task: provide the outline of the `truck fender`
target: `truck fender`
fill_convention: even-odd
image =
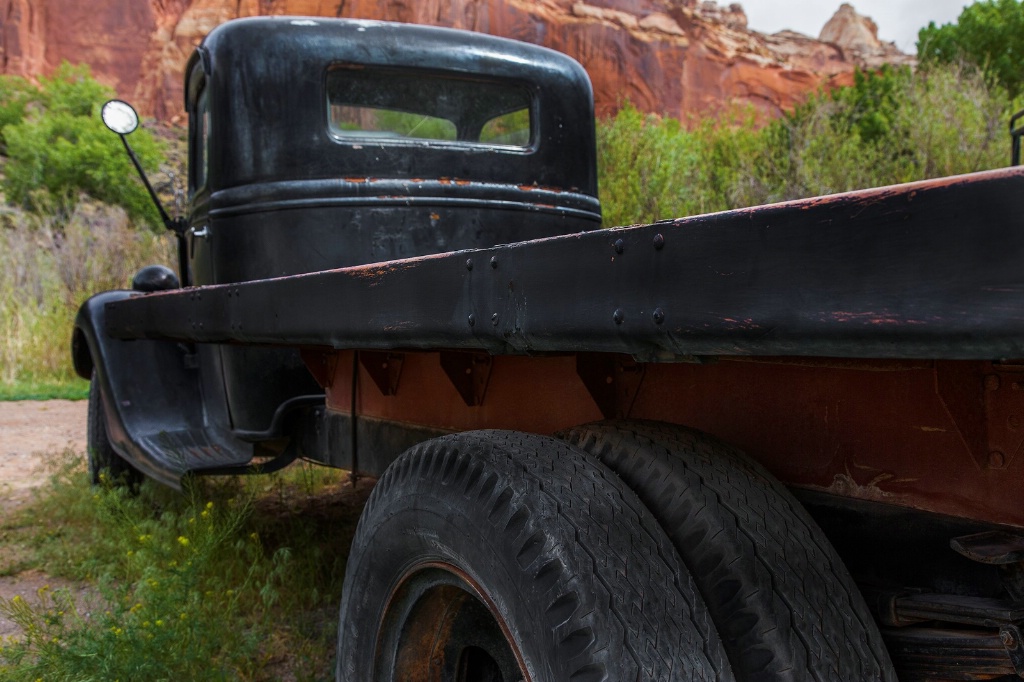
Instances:
[[[114,290],[96,294],[81,305],[76,317],[72,342],[72,356],[76,373],[85,378],[93,377],[99,384],[106,418],[108,437],[115,452],[147,476],[172,487],[180,487],[181,475],[203,466],[195,460],[200,451],[213,450],[224,453],[232,462],[243,462],[251,459],[251,445],[234,439],[223,426],[208,424],[199,374],[194,357],[187,346],[174,341],[154,340],[122,340],[110,337],[105,330],[105,304],[143,294],[136,291]]]

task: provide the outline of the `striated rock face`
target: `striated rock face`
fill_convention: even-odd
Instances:
[[[184,65],[193,47],[217,24],[237,17],[280,14],[381,19],[470,29],[544,45],[573,55],[591,75],[599,114],[612,113],[626,98],[642,109],[678,117],[711,113],[728,102],[748,103],[769,114],[793,106],[809,90],[834,83],[848,82],[855,67],[905,59],[891,44],[879,43],[875,26],[844,5],[818,40],[789,31],[769,36],[750,31],[741,5],[695,0],[94,0],[0,0],[0,68],[5,73],[33,76],[50,72],[64,60],[89,63],[98,79],[114,87],[121,96],[134,102],[143,113],[171,121],[182,114],[181,82]]]

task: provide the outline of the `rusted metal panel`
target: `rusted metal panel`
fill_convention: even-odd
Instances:
[[[938,381],[941,363],[925,361],[875,361],[763,358],[722,360],[707,364],[647,364],[631,398],[600,404],[581,376],[576,356],[529,357],[501,356],[493,358],[485,400],[471,407],[451,383],[441,365],[440,354],[408,352],[403,366],[402,389],[390,397],[381,393],[365,373],[358,383],[357,414],[379,420],[456,431],[484,428],[509,428],[546,434],[610,416],[657,420],[698,428],[742,448],[787,484],[856,499],[880,502],[988,522],[1024,526],[1024,506],[1020,504],[1024,471],[1024,456],[1013,456],[1000,463],[978,459],[974,452],[987,447],[983,432],[964,428],[962,424],[1003,418],[1001,413],[989,414],[980,402],[975,413],[952,414],[945,403]],[[351,410],[351,361],[341,359],[327,391],[328,409],[348,415]],[[962,371],[983,378],[992,370],[989,363],[966,362]]]
[[[785,364],[725,361],[709,366],[681,365],[648,373],[634,407],[633,416],[684,423],[714,434],[745,449],[787,483],[849,497],[884,502],[963,517],[1024,526],[1024,509],[1020,504],[1024,464],[1018,456],[997,469],[977,460],[973,452],[986,445],[970,440],[945,405],[937,389],[937,371],[932,363],[868,363],[860,369],[850,362],[833,366],[826,363]]]
[[[408,352],[403,363],[401,389],[393,395],[385,396],[377,389],[365,368],[361,368],[357,389],[357,415],[381,420],[424,426],[450,432],[484,428],[520,429],[540,433],[550,433],[576,423],[600,419],[602,415],[577,375],[574,356],[538,358],[508,357],[493,357],[485,397],[481,404],[471,405],[450,379],[442,364],[442,354]],[[350,353],[340,353],[341,359],[336,364],[336,374],[326,391],[329,410],[346,414],[351,413],[351,368]]]
[[[1003,364],[943,362],[937,364],[936,380],[940,396],[957,425],[966,445],[970,448],[980,466],[998,469],[1004,468],[1017,456],[1024,445],[1024,366]]]

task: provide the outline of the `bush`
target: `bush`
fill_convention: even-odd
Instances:
[[[241,541],[239,530],[248,518],[250,506],[243,501],[202,502],[194,489],[186,502],[153,513],[142,499],[128,496],[123,489],[108,487],[92,494],[93,509],[85,514],[102,524],[105,532],[84,563],[97,572],[98,593],[91,608],[83,610],[68,591],[39,590],[39,604],[32,606],[23,598],[0,599],[0,610],[21,627],[25,637],[0,651],[0,672],[6,664],[6,678],[61,680],[152,680],[167,679],[218,680],[244,678],[259,664],[260,639],[256,629],[242,620],[242,600],[259,601],[265,609],[274,599],[274,585],[281,581],[288,554],[285,550],[265,558],[257,535]]]
[[[989,169],[1006,165],[1010,156],[1005,124],[1014,108],[1006,92],[969,66],[943,65],[913,73],[908,69],[885,68],[875,73],[856,73],[854,86],[814,95],[794,110],[758,129],[753,111],[733,111],[718,121],[700,121],[687,128],[675,120],[640,113],[628,103],[614,118],[598,123],[599,182],[606,226],[659,220]]]
[[[114,93],[93,80],[86,66],[71,66],[64,63],[51,78],[43,78],[38,89],[14,77],[6,77],[0,89],[0,121],[6,158],[3,186],[8,202],[39,214],[50,213],[65,216],[77,204],[80,194],[124,208],[131,220],[152,226],[161,226],[158,214],[116,135],[106,129],[99,118],[100,107]],[[163,161],[162,148],[148,131],[141,129],[132,135],[131,143],[145,168],[156,169]]]
[[[689,131],[676,120],[643,113],[627,102],[614,118],[597,123],[598,169],[604,224],[608,226],[652,221],[664,218],[723,210],[730,206],[730,194],[740,167],[733,159],[745,159],[758,152],[758,139],[751,113],[734,111],[721,121],[703,121]]]

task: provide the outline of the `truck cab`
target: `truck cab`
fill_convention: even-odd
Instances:
[[[180,284],[195,287],[293,275],[587,231],[599,227],[592,93],[587,75],[574,60],[545,48],[464,31],[380,22],[265,16],[231,22],[214,29],[189,58],[183,91],[189,120],[188,208],[179,239]],[[287,440],[289,413],[323,403],[323,390],[312,378],[297,350],[247,346],[145,342],[118,347],[98,331],[104,303],[132,292],[105,292],[83,306],[74,334],[77,372],[97,382],[114,453],[133,467],[172,485],[186,472],[244,467],[263,444]],[[182,412],[168,405],[191,405]]]

